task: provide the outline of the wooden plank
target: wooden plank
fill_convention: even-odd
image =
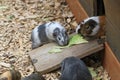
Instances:
[[[88,15],[87,14],[79,2],[79,0],[73,0],[75,1],[71,0],[66,0],[66,1],[68,4],[70,8],[76,19],[78,23],[87,18],[88,18]]]
[[[119,77],[120,73],[120,64],[112,51],[107,42],[105,44],[105,52],[103,65],[105,69],[106,69],[109,74],[111,78],[111,80],[120,80],[120,75]]]
[[[105,5],[105,10],[106,16],[110,21],[111,23],[112,21],[112,24],[116,25],[114,26],[113,27],[119,30],[120,33],[120,26],[119,28],[120,24],[120,15],[119,17],[120,13],[120,7],[119,9],[120,5],[120,0],[115,0],[117,1],[111,0],[103,0]],[[118,32],[118,34],[119,34],[119,33]]]
[[[119,36],[120,30],[120,26],[119,28],[120,22],[120,15],[119,17],[120,13],[120,8],[118,8],[120,4],[120,0],[112,1],[114,0],[104,0],[105,7],[106,19],[106,27],[105,25],[106,29],[107,41],[109,43],[112,50],[119,61],[120,61],[120,53],[119,55],[120,51],[120,44],[119,46],[120,38],[120,34]]]
[[[106,26],[106,31],[107,41],[109,44],[117,59],[120,61],[120,34],[119,36],[120,30],[119,29],[115,29],[115,25],[111,23],[109,19],[107,17],[106,19],[106,23],[105,28]]]
[[[93,1],[95,0],[79,0],[79,1],[84,9],[85,9],[86,13],[90,16],[93,16],[93,10],[94,12],[93,5]],[[89,6],[88,7],[88,5],[89,5]]]
[[[98,44],[96,40],[94,41],[92,41],[88,43],[84,44],[76,45],[69,48],[64,49],[61,53],[51,54],[48,53],[48,51],[52,49],[53,45],[54,46],[56,45],[53,43],[51,43],[44,45],[43,46],[31,51],[30,53],[29,51],[29,54],[34,66],[35,66],[36,71],[43,73],[46,73],[56,69],[59,67],[60,67],[60,65],[61,61],[67,57],[72,56],[80,57],[81,58],[89,55],[98,51],[102,50],[104,48],[103,45],[104,44]]]

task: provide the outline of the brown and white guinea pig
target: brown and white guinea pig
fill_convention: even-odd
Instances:
[[[28,76],[25,77],[20,80],[45,80],[43,76],[40,74],[36,72],[34,72]]]
[[[67,57],[69,58],[65,58],[62,62],[61,67],[61,73],[60,80],[92,80],[92,77],[86,65],[85,65],[83,61],[78,58],[74,57]]]
[[[76,29],[76,33],[80,34],[84,37],[88,37],[89,38],[93,37],[98,38],[105,35],[104,29],[105,21],[105,16],[92,16],[94,17],[90,17],[84,20],[78,25]]]
[[[32,43],[32,49],[34,49],[42,45],[51,41],[55,41],[59,44],[57,45],[63,46],[67,45],[69,41],[69,38],[65,28],[59,23],[57,22],[49,22],[38,26],[33,29],[31,37]]]
[[[11,71],[7,71],[0,75],[0,80],[21,80],[21,75],[19,71],[15,70],[9,70]]]

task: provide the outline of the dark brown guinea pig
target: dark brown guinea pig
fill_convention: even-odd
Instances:
[[[0,75],[0,80],[21,80],[21,75],[19,71],[15,70],[9,70],[11,71],[7,71]]]
[[[94,37],[95,38],[100,38],[100,37],[105,35],[104,27],[105,23],[105,16],[92,16],[94,17],[90,17],[84,20],[78,25],[76,29],[76,33],[80,34],[84,37],[87,38],[85,37],[89,38],[89,39]]]

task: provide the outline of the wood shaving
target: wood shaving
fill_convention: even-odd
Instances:
[[[66,0],[0,0],[0,73],[2,73],[5,71],[10,69],[12,65],[14,68],[20,71],[22,75],[22,76],[26,76],[30,74],[34,71],[34,68],[31,62],[31,60],[29,60],[29,57],[27,53],[32,50],[31,47],[31,43],[30,38],[32,29],[38,25],[49,21],[57,21],[64,25],[65,27],[68,31],[68,33],[71,33],[71,30],[74,30],[77,25],[77,24],[73,15],[65,1]],[[43,75],[46,79],[47,80],[58,80],[59,76],[60,76],[60,72],[59,71],[57,72],[45,74]],[[105,77],[107,76],[102,76]]]

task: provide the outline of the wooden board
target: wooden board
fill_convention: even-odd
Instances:
[[[106,23],[105,28],[106,26],[106,31],[107,41],[115,55],[120,62],[120,33],[119,35],[120,31],[120,30],[115,28],[114,26],[115,26],[113,23],[112,24],[108,18],[106,18]]]
[[[120,8],[118,8],[120,4],[120,0],[112,1],[114,0],[104,0],[106,13],[106,26],[105,24],[106,29],[107,41],[109,44],[112,50],[119,61],[120,61],[120,34],[119,36],[120,32],[120,25],[119,27],[120,23],[120,15],[119,17],[120,13]]]
[[[60,65],[61,61],[67,57],[72,56],[80,57],[81,58],[89,55],[98,51],[102,50],[104,48],[103,45],[104,44],[101,44],[99,45],[96,40],[94,41],[92,41],[88,43],[84,44],[76,45],[69,48],[64,49],[61,53],[51,54],[48,53],[50,49],[51,51],[52,47],[56,46],[55,45],[54,43],[51,43],[44,45],[43,46],[31,51],[32,52],[29,52],[30,57],[36,70],[37,71],[42,73],[46,73],[56,69],[59,67],[60,67]]]
[[[89,16],[93,16],[94,10],[94,4],[93,6],[94,1],[97,1],[95,0],[79,0],[79,1],[86,12]]]
[[[105,69],[106,69],[108,73],[111,78],[111,80],[120,80],[120,75],[119,77],[120,73],[120,64],[112,51],[108,44],[109,43],[105,43],[105,52],[103,65]]]
[[[70,8],[76,19],[76,20],[78,23],[87,18],[88,18],[88,15],[87,14],[79,2],[79,0],[73,0],[75,1],[71,0],[66,0],[66,1],[68,4]]]
[[[120,31],[120,26],[119,28],[120,24],[120,15],[119,17],[120,13],[120,7],[119,9],[120,5],[120,0],[115,0],[117,1],[111,0],[104,0],[105,8],[106,17],[110,20],[111,23],[115,25],[116,26],[112,26],[117,30],[118,29],[119,30],[118,35]]]

